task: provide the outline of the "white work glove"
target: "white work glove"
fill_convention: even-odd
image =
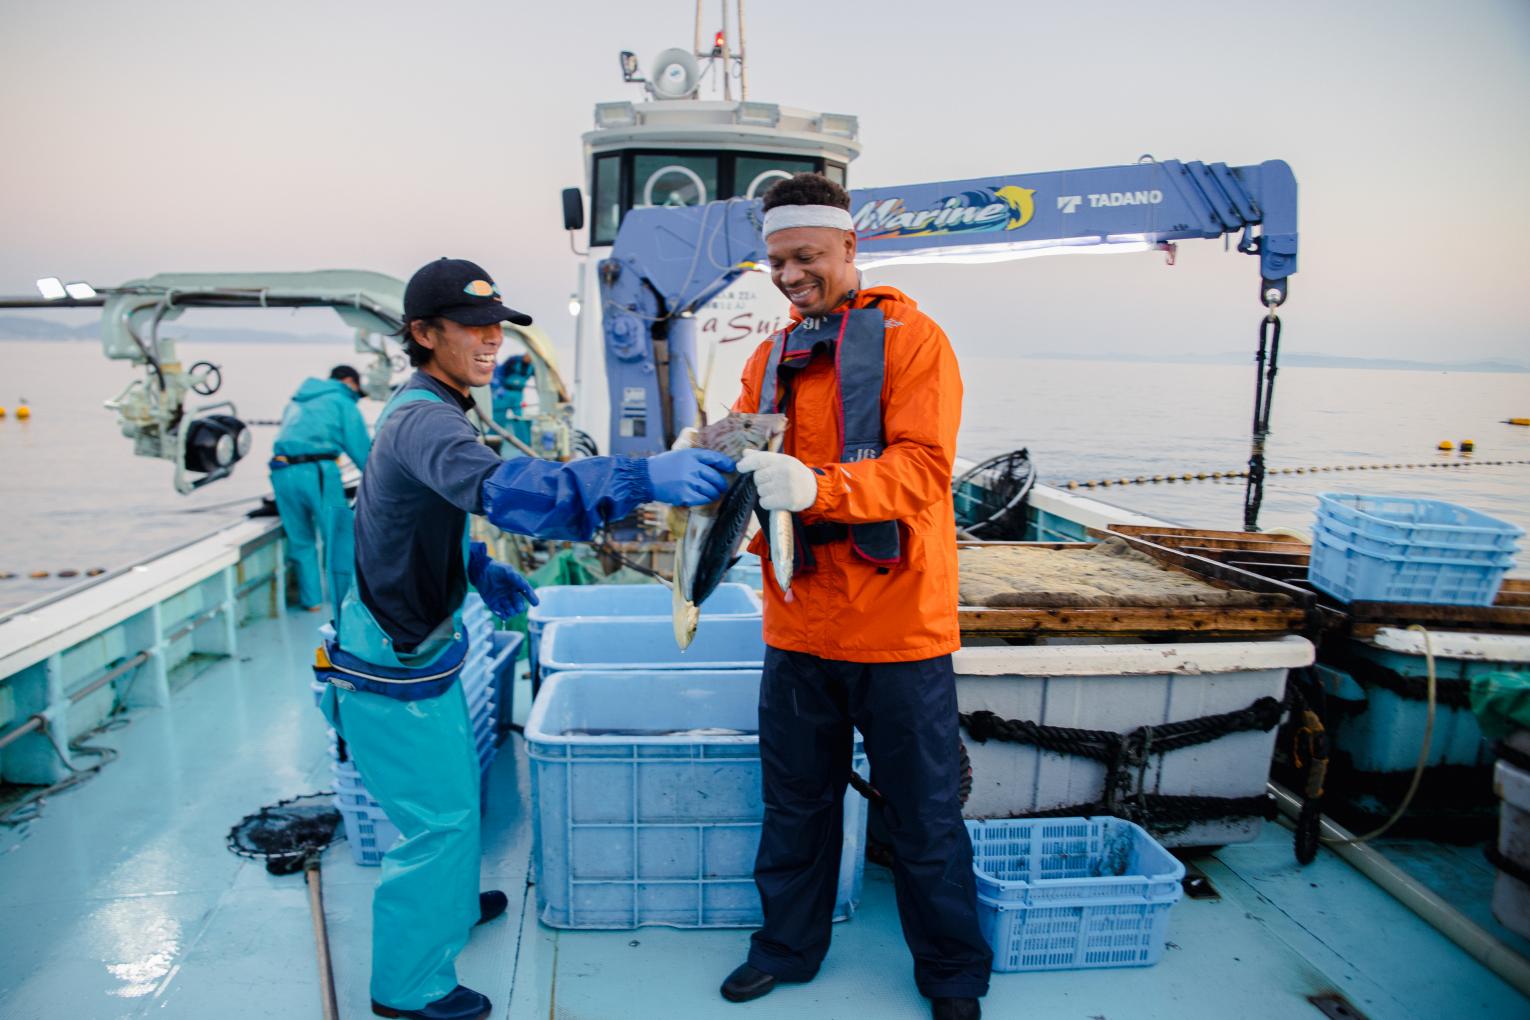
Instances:
[[[697,428],[688,426],[683,428],[671,446],[671,450],[677,450],[694,448],[695,440],[699,433]]]
[[[753,472],[761,508],[768,511],[800,512],[810,507],[817,500],[817,481],[815,473],[798,459],[789,455],[751,449],[737,463],[738,472]]]

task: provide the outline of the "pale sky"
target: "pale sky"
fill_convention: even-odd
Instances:
[[[1285,313],[1289,350],[1434,359],[1530,356],[1530,311],[1525,301],[1530,209],[1530,3],[1520,0],[1425,2],[944,3],[753,2],[746,5],[751,99],[859,115],[864,156],[850,167],[851,186],[876,186],[1134,162],[1140,155],[1244,164],[1284,158],[1300,183],[1300,266]],[[579,139],[597,101],[641,98],[618,74],[617,52],[634,49],[647,67],[660,48],[690,45],[693,5],[683,0],[581,3],[156,0],[0,0],[1,293],[26,293],[43,274],[107,285],[154,272],[356,267],[403,275],[440,254],[482,261],[514,304],[531,312],[561,345],[570,341],[575,264],[560,224],[559,188],[584,183]],[[1156,254],[884,271],[941,321],[962,353],[1077,351],[1208,352],[1253,349],[1259,310],[1257,261],[1202,240],[1183,243],[1174,269]],[[303,317],[303,332],[329,324]]]

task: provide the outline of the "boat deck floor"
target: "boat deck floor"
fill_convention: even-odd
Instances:
[[[239,633],[243,658],[217,662],[179,692],[168,709],[135,711],[129,724],[93,738],[121,755],[91,781],[48,799],[38,819],[0,835],[0,1013],[10,1020],[64,1017],[308,1017],[320,1015],[310,919],[302,877],[274,877],[224,848],[228,827],[261,804],[330,786],[326,742],[308,687],[313,616],[254,622]],[[994,975],[986,1016],[1125,1020],[1133,1018],[1321,1017],[1308,998],[1338,991],[1365,1018],[1530,1017],[1528,1001],[1327,850],[1307,869],[1295,865],[1287,831],[1270,825],[1259,840],[1190,858],[1212,881],[1221,898],[1181,901],[1172,914],[1165,958],[1151,968]],[[860,912],[835,928],[834,946],[817,980],[739,1006],[722,1001],[716,986],[746,952],[747,932],[739,930],[556,931],[538,923],[530,876],[531,834],[526,758],[514,736],[492,768],[481,880],[511,896],[508,916],[477,930],[459,962],[459,980],[490,995],[497,1016],[556,1020],[841,1018],[914,1019],[930,1015],[914,986],[896,915],[889,872],[868,864]],[[371,897],[378,870],[356,866],[342,843],[326,853],[323,874],[341,1016],[367,1017]],[[1408,857],[1458,896],[1481,900],[1492,875],[1457,850],[1415,844]]]

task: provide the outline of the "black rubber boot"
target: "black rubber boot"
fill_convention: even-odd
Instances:
[[[931,999],[933,1020],[980,1020],[981,1012],[979,1001],[975,998],[962,998],[943,997]]]
[[[414,1010],[395,1009],[372,1000],[371,1007],[374,1015],[387,1018],[403,1018],[407,1020],[486,1020],[492,1009],[490,1000],[485,996],[464,986],[458,985],[452,992],[420,1009]]]
[[[723,997],[732,1002],[741,1003],[761,997],[770,992],[776,986],[777,978],[746,963],[734,970],[724,981],[720,990]]]
[[[482,925],[502,915],[508,907],[508,897],[504,892],[495,890],[479,893],[480,916],[476,924]]]

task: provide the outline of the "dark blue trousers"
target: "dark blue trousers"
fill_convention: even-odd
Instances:
[[[806,981],[815,975],[829,947],[842,841],[843,801],[851,767],[852,727],[860,730],[871,766],[871,782],[886,798],[884,815],[892,842],[897,905],[918,988],[927,997],[978,997],[987,992],[992,954],[978,927],[972,846],[960,814],[957,704],[950,656],[913,662],[865,664],[823,659],[808,654],[767,648],[760,694],[759,719],[765,817],[754,875],[764,906],[764,926],[752,936],[748,963],[783,980]]]

